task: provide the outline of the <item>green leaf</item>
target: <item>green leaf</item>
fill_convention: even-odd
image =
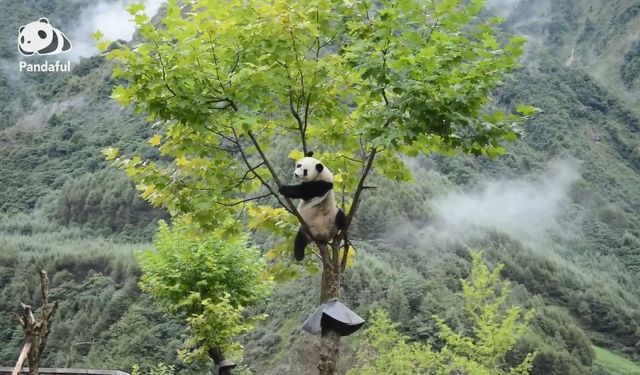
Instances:
[[[99,41],[103,39],[104,35],[100,30],[96,30],[95,32],[91,34],[92,38],[96,41]]]
[[[140,12],[142,12],[146,9],[145,8],[144,4],[140,3],[135,3],[128,6],[127,10],[131,15],[135,15]]]
[[[535,107],[528,105],[518,105],[516,109],[517,112],[525,116],[530,116],[536,113],[539,109]]]
[[[301,150],[295,149],[291,151],[290,151],[288,155],[288,158],[293,160],[296,161],[301,159],[304,157],[304,153]]]
[[[158,134],[157,134],[148,140],[149,144],[155,147],[159,146],[162,140],[162,136]]]
[[[102,152],[105,157],[106,160],[113,160],[117,158],[119,152],[119,148],[109,147],[104,149],[103,148]]]
[[[125,106],[129,104],[130,104],[132,96],[131,95],[132,93],[123,86],[119,85],[114,88],[111,97],[114,99],[118,101],[121,105]]]
[[[102,40],[96,43],[96,47],[98,50],[98,51],[102,52],[106,51],[110,44],[110,42],[106,40]]]

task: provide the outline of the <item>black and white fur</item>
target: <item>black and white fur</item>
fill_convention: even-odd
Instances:
[[[298,206],[298,211],[307,225],[314,241],[329,242],[339,230],[343,230],[346,224],[345,214],[336,204],[333,187],[333,176],[330,170],[323,165],[318,159],[313,158],[313,152],[308,152],[305,157],[297,161],[294,173],[294,177],[303,181],[298,185],[284,185],[280,187],[279,192],[286,197],[293,199],[302,199]],[[305,233],[304,229],[300,226],[294,244],[294,258],[299,261],[304,259],[306,246],[313,240]]]

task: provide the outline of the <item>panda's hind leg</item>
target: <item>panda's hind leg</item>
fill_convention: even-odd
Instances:
[[[343,210],[339,208],[338,207],[338,211],[336,215],[335,222],[336,228],[339,230],[344,230],[346,226],[346,217]]]
[[[305,254],[305,248],[310,242],[308,238],[305,234],[302,228],[300,228],[296,236],[294,244],[294,258],[298,261],[303,261]]]

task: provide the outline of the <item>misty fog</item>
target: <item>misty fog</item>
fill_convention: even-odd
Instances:
[[[97,54],[96,43],[91,34],[98,30],[102,32],[107,40],[114,41],[120,39],[127,41],[131,40],[133,36],[135,28],[130,15],[127,11],[129,5],[135,3],[141,3],[145,5],[145,13],[150,17],[154,16],[157,12],[164,0],[144,0],[140,1],[128,0],[119,0],[115,1],[102,1],[84,10],[78,18],[80,20],[78,24],[67,33],[73,44],[73,48],[69,55],[74,61],[81,57],[88,57]]]
[[[432,206],[433,210],[429,221],[421,232],[422,238],[440,242],[465,241],[484,237],[488,232],[497,231],[507,234],[524,242],[540,241],[552,233],[556,235],[560,234],[562,225],[559,220],[569,201],[569,194],[573,183],[580,179],[579,162],[570,159],[552,161],[541,175],[533,177],[522,177],[514,179],[499,179],[487,180],[471,190],[452,192],[434,199]]]

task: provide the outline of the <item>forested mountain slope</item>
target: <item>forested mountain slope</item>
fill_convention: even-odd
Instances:
[[[437,314],[453,325],[460,323],[459,279],[469,274],[468,247],[483,249],[490,262],[507,264],[503,275],[514,283],[514,302],[538,311],[531,329],[511,356],[514,363],[533,348],[539,352],[534,365],[534,374],[613,373],[595,365],[592,344],[616,352],[631,360],[640,361],[640,135],[640,118],[636,110],[640,85],[640,8],[635,1],[522,0],[489,2],[490,10],[510,17],[504,28],[531,36],[523,68],[495,95],[499,104],[507,107],[526,102],[543,111],[524,125],[524,139],[509,146],[509,155],[494,160],[433,155],[407,160],[416,178],[409,184],[398,184],[374,175],[376,189],[368,191],[356,222],[357,260],[345,274],[343,295],[350,307],[366,318],[370,310],[382,306],[411,338],[439,345],[432,315]],[[72,74],[16,74],[17,49],[9,42],[21,24],[46,14],[52,22],[73,27],[72,13],[92,5],[82,1],[26,1],[17,6],[0,3],[2,59],[0,82],[0,278],[0,343],[0,365],[15,362],[23,335],[9,316],[20,300],[37,301],[36,265],[44,265],[52,276],[52,298],[62,301],[44,362],[45,366],[106,367],[128,370],[136,362],[146,367],[159,362],[176,364],[179,373],[203,373],[204,369],[181,365],[174,356],[183,330],[178,322],[163,316],[138,289],[139,271],[131,252],[148,247],[157,219],[167,216],[136,198],[133,184],[119,171],[108,167],[100,150],[109,146],[158,158],[146,142],[154,132],[144,119],[119,108],[109,97],[113,84],[110,64],[99,56],[74,61]],[[245,361],[259,374],[303,374],[317,363],[315,344],[299,327],[316,305],[317,275],[303,275],[298,280],[281,286],[259,310],[270,315],[267,321],[246,337]],[[349,338],[342,368],[347,369],[360,337]]]

